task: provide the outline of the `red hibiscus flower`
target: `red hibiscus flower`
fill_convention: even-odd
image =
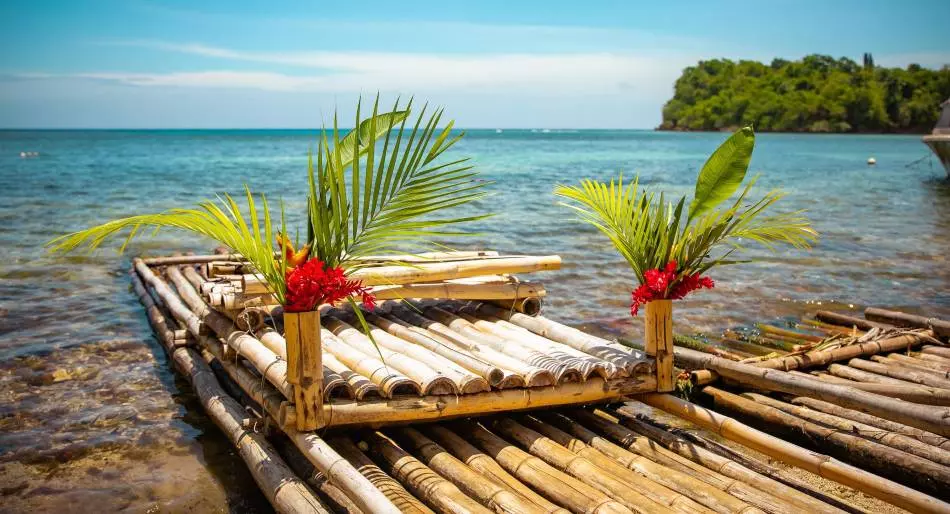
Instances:
[[[709,277],[701,277],[699,273],[686,274],[677,277],[677,261],[670,261],[662,270],[658,268],[648,270],[644,272],[645,283],[637,287],[632,293],[631,314],[635,316],[641,306],[653,300],[664,299],[681,299],[694,290],[705,288],[713,288],[715,284]]]
[[[375,306],[375,299],[368,288],[363,286],[360,280],[348,280],[342,268],[327,268],[321,260],[313,258],[287,272],[286,281],[286,295],[284,309],[288,312],[302,312],[314,310],[321,304],[334,304],[350,296],[360,296],[362,305],[366,308],[372,310]]]

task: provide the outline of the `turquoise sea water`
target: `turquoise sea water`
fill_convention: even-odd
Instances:
[[[255,191],[283,197],[291,213],[302,209],[306,153],[315,133],[304,131],[0,131],[0,395],[0,493],[11,510],[52,510],[80,502],[114,510],[256,511],[268,508],[215,428],[204,421],[188,387],[170,373],[127,282],[128,260],[107,249],[93,256],[48,257],[41,246],[57,235],[120,216],[181,206],[223,192],[239,193],[245,181]],[[759,135],[751,171],[762,174],[757,190],[780,187],[787,191],[786,209],[807,208],[822,241],[810,252],[784,250],[777,255],[754,252],[761,262],[712,272],[718,286],[675,305],[678,332],[716,332],[754,322],[798,315],[824,307],[877,305],[950,318],[950,189],[943,171],[928,158],[912,167],[905,166],[929,153],[915,136]],[[606,335],[639,338],[640,321],[629,318],[630,274],[602,236],[577,222],[550,194],[555,184],[639,173],[643,184],[675,194],[687,194],[704,159],[726,136],[722,134],[687,134],[640,131],[476,131],[471,132],[452,152],[472,157],[494,196],[467,210],[498,213],[473,227],[480,236],[448,242],[459,248],[487,248],[510,253],[559,254],[564,258],[564,270],[530,277],[544,282],[550,295],[545,308],[548,315]],[[162,255],[178,251],[208,252],[213,244],[181,233],[164,232],[131,245],[130,254]],[[37,158],[20,158],[20,152],[40,152]],[[865,165],[873,155],[878,165]]]

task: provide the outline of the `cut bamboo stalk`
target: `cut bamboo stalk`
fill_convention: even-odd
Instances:
[[[349,498],[362,510],[368,514],[399,514],[399,510],[370,480],[365,477],[322,438],[313,433],[304,433],[287,429],[286,434],[309,461],[335,485],[346,493]]]
[[[452,426],[455,431],[478,446],[509,472],[555,503],[563,506],[576,514],[630,514],[631,510],[595,488],[561,471],[499,437],[477,423],[457,423]]]
[[[851,409],[847,409],[831,403],[805,397],[795,397],[791,402],[797,405],[803,405],[809,408],[892,432],[905,435],[927,444],[941,449],[945,451],[950,450],[950,439],[922,430],[875,416],[867,414]]]
[[[351,439],[342,436],[338,436],[328,440],[329,445],[334,449],[372,483],[374,487],[384,494],[403,514],[433,514],[432,510],[427,507],[419,500],[408,492],[399,482],[388,475],[367,457],[363,453]]]
[[[896,326],[903,327],[925,328],[930,329],[937,335],[943,337],[950,337],[950,321],[943,320],[931,317],[922,316],[870,307],[865,310],[864,314],[867,319],[872,321],[885,323]]]
[[[515,442],[525,450],[554,467],[589,484],[625,505],[629,508],[651,513],[669,512],[666,507],[652,500],[608,472],[598,467],[587,458],[576,455],[550,439],[508,418],[499,418],[491,425],[497,433]]]
[[[941,366],[926,366],[927,362],[904,355],[897,354],[894,358],[894,353],[887,356],[879,355],[870,356],[871,361],[903,371],[919,374],[922,376],[928,376],[942,380],[946,380],[950,379],[950,373],[938,368]],[[901,360],[902,357],[908,360]]]
[[[354,371],[366,377],[372,382],[378,386],[380,394],[386,398],[392,398],[399,395],[421,395],[421,389],[419,384],[402,374],[393,372],[384,362],[373,356],[364,353],[340,340],[333,333],[326,329],[322,329],[321,334],[323,345],[327,352],[332,354],[348,367]],[[336,424],[336,414],[334,410],[334,424]]]
[[[788,370],[793,369],[804,369],[812,367],[823,366],[833,362],[847,360],[857,357],[905,350],[928,339],[932,334],[922,333],[920,334],[906,334],[866,343],[848,345],[831,350],[820,350],[810,351],[802,355],[791,356],[774,359],[757,364],[758,367]]]
[[[477,473],[436,443],[413,428],[395,429],[397,440],[402,447],[409,450],[431,469],[454,484],[465,493],[493,511],[530,514],[545,514],[545,510],[519,495]]]
[[[533,317],[518,313],[513,313],[492,305],[483,303],[475,307],[478,313],[496,317],[514,324],[541,336],[561,343],[612,363],[623,369],[626,376],[654,372],[652,359],[647,359],[644,354],[633,353],[622,345],[593,336],[541,316]]]
[[[726,438],[785,462],[860,491],[912,512],[925,513],[950,513],[950,504],[824,455],[809,451],[740,423],[734,419],[666,394],[643,394],[638,400],[693,422]]]
[[[813,377],[821,381],[842,384],[858,389],[873,393],[914,403],[930,405],[950,406],[950,392],[942,389],[911,385],[896,385],[876,383],[855,382],[827,374],[820,374]]]
[[[944,357],[937,355],[929,353],[921,353],[919,352],[914,356],[919,359],[938,363],[944,366],[950,366],[950,357]]]
[[[920,351],[925,354],[930,354],[940,356],[946,358],[950,358],[950,347],[944,347],[929,345],[925,345]]]
[[[526,387],[540,387],[554,385],[556,382],[554,374],[549,370],[527,363],[509,355],[478,343],[442,324],[419,315],[408,309],[398,309],[389,319],[395,319],[397,317],[408,325],[414,326],[428,336],[435,335],[440,336],[440,340],[448,343],[456,348],[477,356],[481,359],[503,369],[509,370],[521,376]]]
[[[553,415],[541,416],[537,419],[533,417],[519,417],[518,421],[524,426],[564,447],[571,453],[588,461],[601,470],[619,479],[628,486],[636,488],[638,492],[673,511],[703,513],[720,512],[725,513],[740,512],[749,506],[732,496],[673,470],[652,462],[644,462],[641,468],[630,467],[626,462],[646,460],[600,438],[594,433],[578,425],[569,419]],[[696,487],[683,487],[682,482],[687,482]]]
[[[857,329],[867,331],[873,328],[893,328],[893,326],[887,324],[874,322],[868,320],[830,311],[817,311],[815,314],[816,319],[830,324],[848,327],[856,327]]]
[[[611,411],[625,426],[616,425],[623,430],[612,433],[620,444],[636,437],[637,433],[661,444],[667,449],[686,459],[735,480],[735,484],[727,487],[723,490],[771,512],[813,512],[825,514],[839,514],[843,511],[835,506],[847,506],[842,500],[830,497],[817,491],[807,484],[782,475],[775,469],[757,461],[756,469],[751,469],[740,463],[636,418],[628,407],[622,407],[616,411]],[[598,423],[606,423],[610,426],[615,423],[587,411],[580,411],[588,415],[586,419]],[[767,507],[769,501],[782,505],[779,510]],[[629,432],[628,428],[637,432]]]
[[[321,324],[319,311],[308,311],[306,312],[287,312],[284,316],[285,339],[287,354],[287,378],[294,386],[294,402],[296,409],[296,430],[305,431],[315,430],[326,425],[322,406],[324,393],[323,374]]]
[[[194,335],[206,335],[207,331],[199,317],[186,306],[168,286],[165,282],[152,272],[142,259],[137,258],[133,260],[133,267],[138,273],[143,282],[149,285],[162,301],[166,309],[178,320]]]
[[[553,379],[557,383],[580,381],[584,376],[575,363],[569,365],[552,357],[546,353],[529,348],[515,341],[495,336],[478,329],[475,325],[464,319],[437,307],[428,307],[423,310],[426,317],[448,327],[457,333],[478,344],[485,345],[493,350],[518,360],[548,371],[553,375]]]
[[[852,359],[847,363],[850,367],[917,384],[946,389],[950,390],[950,380],[937,377],[928,372],[912,370],[895,363],[886,363],[874,362],[861,359]]]
[[[913,488],[939,495],[943,484],[950,483],[950,470],[932,462],[857,436],[815,424],[770,406],[764,405],[747,398],[720,390],[712,386],[708,386],[702,390],[713,397],[717,407],[724,407],[765,424],[771,429],[793,436],[804,437],[812,444],[832,453],[843,455],[851,461]]]
[[[743,397],[793,415],[815,424],[835,429],[842,430],[851,435],[857,436],[922,458],[944,466],[946,475],[950,475],[950,468],[945,468],[950,462],[950,453],[944,451],[905,435],[885,430],[874,426],[821,412],[805,407],[784,402],[756,393],[742,393]]]
[[[646,308],[644,333],[646,354],[655,358],[657,379],[657,392],[668,392],[674,390],[674,381],[673,366],[674,362],[672,320],[672,300],[655,300],[647,303]]]
[[[497,462],[461,437],[443,426],[435,424],[422,426],[418,429],[446,449],[467,465],[487,478],[511,491],[521,495],[548,514],[566,514],[570,512],[551,502],[528,487],[502,468]]]
[[[447,514],[489,514],[493,512],[464,494],[459,488],[434,472],[424,464],[400,448],[389,439],[376,432],[367,435],[365,439],[371,449],[385,464],[385,471],[403,484],[417,497],[422,499],[437,512]]]
[[[332,426],[368,425],[377,426],[394,423],[420,422],[466,416],[600,402],[629,395],[655,391],[655,377],[647,375],[637,381],[626,379],[604,380],[597,377],[582,383],[568,383],[553,387],[501,390],[455,397],[439,396],[409,397],[390,400],[362,401],[335,400],[326,406],[328,420],[332,416]]]
[[[323,357],[324,365],[338,375],[345,381],[347,389],[350,391],[349,397],[358,401],[382,398],[378,386],[364,376],[351,370],[331,353],[324,353]]]
[[[893,353],[886,356],[873,356],[871,360],[879,361],[879,358],[885,358],[911,367],[924,369],[933,372],[937,373],[945,378],[950,378],[950,363],[934,362],[901,354]]]
[[[507,299],[503,300],[485,299],[501,308],[516,311],[531,317],[539,315],[543,307],[543,303],[540,295],[534,296],[521,297],[517,299]]]
[[[322,356],[323,366],[324,398],[325,402],[331,398],[347,398],[352,397],[353,392],[347,385],[347,381],[338,373],[330,369],[327,364],[327,359],[333,357],[324,352]],[[257,331],[256,335],[262,344],[286,361],[286,342],[283,336],[275,330],[268,327],[266,327]],[[341,364],[337,364],[336,368],[345,367]]]
[[[510,274],[560,269],[561,259],[557,256],[523,256],[519,257],[503,257],[433,263],[418,262],[410,266],[383,266],[362,268],[349,274],[348,278],[362,281],[364,286],[390,285],[399,285],[411,283],[427,283],[485,275]],[[266,283],[260,275],[242,275],[242,291],[246,294],[268,293]]]
[[[914,385],[909,382],[862,370],[845,365],[837,364],[833,364],[828,367],[828,372],[833,376],[860,382],[883,384],[898,386]]]
[[[324,318],[324,326],[334,334],[352,347],[367,355],[380,354],[386,364],[411,379],[420,386],[421,394],[428,395],[459,394],[459,387],[453,380],[440,372],[404,353],[398,352],[380,344],[376,344],[353,327],[331,316]]]
[[[946,436],[950,434],[950,410],[929,408],[914,404],[877,395],[839,384],[825,383],[789,374],[780,370],[759,368],[684,349],[677,349],[678,356],[690,359],[692,367],[702,369],[712,369],[722,376],[736,381],[744,385],[801,396],[807,396],[834,402],[845,407],[856,409]]]
[[[461,350],[452,344],[448,344],[435,338],[411,329],[407,326],[377,315],[363,312],[366,321],[394,336],[422,347],[436,355],[446,359],[471,372],[485,379],[490,386],[499,386],[506,377],[506,373],[498,367],[486,361]]]
[[[246,414],[242,406],[222,389],[210,367],[203,361],[195,350],[183,347],[175,348],[173,340],[166,337],[171,331],[163,320],[155,319],[154,328],[174,365],[191,383],[203,407],[209,416],[236,448],[242,459],[247,463],[250,474],[278,513],[328,513],[326,509],[307,486],[293,472],[263,435],[245,428]],[[140,279],[133,274],[133,286],[144,306],[155,305],[142,282],[135,283]]]

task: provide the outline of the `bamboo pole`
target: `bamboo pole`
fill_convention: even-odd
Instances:
[[[485,299],[501,308],[515,311],[532,317],[540,314],[543,304],[542,300],[540,296],[529,296],[516,299],[504,300]]]
[[[321,355],[323,363],[324,402],[332,398],[345,398],[352,397],[354,393],[340,373],[333,369],[347,369],[343,364],[338,362],[333,356],[325,352]],[[286,341],[280,333],[268,326],[257,331],[256,335],[262,344],[286,361]],[[328,363],[331,358],[335,361],[332,370]]]
[[[455,397],[443,396],[429,396],[358,402],[346,400],[335,400],[324,406],[329,411],[326,415],[334,427],[393,424],[410,422],[414,423],[465,416],[480,415],[513,411],[600,402],[629,395],[655,391],[655,377],[645,376],[638,381],[627,379],[604,380],[597,377],[582,383],[568,383],[553,387],[499,390]]]
[[[498,251],[440,251],[438,252],[425,252],[417,254],[369,256],[360,257],[356,260],[390,262],[394,261],[407,262],[418,262],[437,261],[445,259],[463,259],[467,260],[479,257],[498,257]],[[242,254],[223,252],[209,255],[197,255],[147,258],[143,259],[147,265],[154,266],[188,264],[199,264],[220,261],[248,263]]]
[[[443,374],[453,382],[458,393],[465,394],[472,394],[491,390],[487,380],[452,361],[430,351],[421,346],[395,336],[370,323],[369,327],[370,332],[378,345],[391,351],[410,357]],[[335,313],[352,326],[356,321],[354,314],[343,311],[336,311]]]
[[[896,326],[903,327],[925,328],[933,331],[937,336],[946,337],[950,337],[950,321],[943,320],[931,317],[922,316],[870,307],[865,310],[864,314],[867,319],[872,321],[885,323]]]
[[[477,423],[458,423],[453,425],[453,430],[474,443],[506,470],[553,502],[566,508],[576,514],[630,514],[631,510],[595,488],[561,471],[499,437]]]
[[[210,367],[204,363],[195,350],[183,347],[175,347],[172,339],[166,338],[170,331],[165,320],[149,319],[174,365],[191,383],[203,407],[209,416],[236,448],[240,456],[247,464],[250,473],[276,511],[283,513],[324,513],[328,512],[312,492],[291,470],[264,436],[245,428],[246,414],[242,406],[226,393],[218,383]],[[141,302],[147,307],[154,304],[139,276],[132,275],[134,288]],[[143,263],[145,270],[151,273]]]
[[[501,467],[497,462],[461,437],[442,425],[432,424],[419,427],[419,430],[450,452],[464,463],[490,480],[522,496],[544,511],[549,514],[569,514],[567,510],[554,504],[520,481]]]
[[[890,354],[886,356],[879,355],[871,356],[870,360],[876,363],[891,367],[905,372],[917,374],[921,376],[934,378],[945,381],[950,380],[950,373],[941,369],[939,365],[935,366],[930,363],[904,355],[896,354]],[[902,357],[907,360],[901,360]],[[926,365],[931,364],[931,366]]]
[[[742,501],[676,470],[658,464],[631,453],[601,438],[595,433],[560,415],[542,413],[535,417],[521,417],[517,420],[526,427],[566,448],[570,453],[587,460],[599,469],[612,475],[650,499],[676,512],[732,513],[745,511],[750,506]],[[569,455],[562,452],[563,457]]]
[[[945,378],[950,378],[950,362],[946,363],[930,361],[901,354],[893,353],[886,356],[873,356],[872,360],[878,361],[883,358],[916,368],[920,368],[926,370],[937,373]]]
[[[950,450],[950,439],[913,427],[861,412],[851,409],[847,409],[831,403],[805,397],[796,397],[792,399],[792,404],[803,405],[809,408],[892,432],[902,434],[938,448],[945,452]]]
[[[403,448],[408,449],[420,458],[420,460],[441,476],[449,480],[465,493],[493,511],[530,514],[545,514],[545,510],[521,496],[477,473],[432,440],[413,428],[395,429],[397,440]]]
[[[861,359],[851,359],[848,363],[849,366],[854,368],[917,384],[946,389],[950,389],[950,380],[942,379],[927,372],[908,369],[896,363],[886,363],[874,362]]]
[[[674,360],[672,322],[672,300],[655,300],[647,303],[646,308],[644,333],[646,354],[655,358],[657,379],[657,392],[668,392],[674,390],[674,381],[673,366]]]
[[[847,365],[833,364],[828,367],[828,372],[832,375],[838,377],[861,382],[883,384],[898,386],[909,385],[913,385],[908,382],[892,378],[882,375],[854,368]]]
[[[677,349],[678,356],[690,359],[692,367],[702,369],[712,369],[722,376],[736,381],[744,385],[802,396],[807,396],[834,402],[840,405],[883,417],[943,435],[950,435],[950,410],[927,408],[918,405],[877,395],[843,385],[821,382],[804,378],[774,369],[765,369],[730,361],[713,356],[684,349]]]
[[[305,312],[288,312],[283,316],[287,357],[287,380],[294,385],[294,402],[296,409],[296,422],[297,430],[306,431],[318,429],[326,425],[327,420],[323,415],[323,399],[324,395],[321,324],[320,311],[309,311]]]
[[[390,348],[374,342],[351,326],[333,317],[325,317],[324,326],[343,341],[366,355],[379,354],[387,365],[409,378],[419,385],[422,394],[427,395],[459,394],[459,387],[453,380],[442,373],[404,353],[391,350]]]
[[[328,440],[329,445],[334,449],[372,483],[374,487],[384,494],[403,514],[433,514],[432,510],[427,507],[419,500],[408,492],[399,482],[388,475],[367,457],[363,453],[351,439],[341,436],[337,436]]]
[[[158,266],[207,263],[213,261],[239,261],[244,259],[240,254],[216,254],[214,255],[185,255],[147,258],[141,259],[143,263],[149,266]]]
[[[498,367],[488,362],[458,348],[452,344],[447,344],[437,338],[413,330],[408,326],[375,314],[364,312],[364,317],[368,322],[392,335],[421,347],[440,357],[444,358],[469,371],[485,379],[490,386],[499,386],[506,377],[506,373]]]
[[[925,354],[930,354],[940,356],[946,358],[950,358],[950,347],[944,347],[929,345],[927,345],[922,348],[921,352]]]
[[[464,494],[458,487],[434,472],[424,464],[400,448],[390,440],[377,432],[366,435],[365,439],[371,449],[385,464],[385,471],[403,484],[417,497],[422,499],[437,512],[444,514],[488,514],[492,512]]]
[[[374,356],[362,352],[341,340],[331,332],[324,328],[321,332],[321,337],[324,347],[328,353],[332,354],[352,370],[366,377],[372,382],[378,386],[380,394],[387,399],[399,395],[421,395],[421,389],[419,384],[402,374],[394,372],[382,361]],[[335,417],[332,422],[336,424]]]
[[[530,282],[508,282],[497,283],[458,283],[450,282],[405,284],[396,286],[373,286],[372,291],[377,300],[392,299],[419,299],[440,298],[466,300],[491,300],[508,301],[517,300],[521,301],[546,296],[546,291],[542,284]]]
[[[498,257],[446,262],[417,262],[412,265],[382,266],[361,268],[349,274],[348,278],[361,281],[365,286],[390,285],[399,285],[411,283],[427,283],[486,275],[511,274],[560,269],[561,259],[557,256],[522,256],[518,257]],[[261,275],[242,275],[242,291],[246,294],[268,293],[266,284]]]
[[[938,464],[845,432],[815,424],[777,409],[751,400],[745,397],[726,392],[712,386],[707,386],[703,391],[714,398],[716,406],[726,408],[767,425],[770,431],[778,431],[793,437],[803,438],[813,445],[831,453],[842,456],[866,469],[871,469],[882,475],[909,486],[933,494],[940,494],[942,484],[950,483],[950,470]]]
[[[890,447],[944,466],[946,475],[950,475],[950,468],[946,468],[950,461],[950,453],[902,434],[889,431],[874,426],[821,412],[805,407],[784,402],[756,393],[743,393],[741,396],[801,418],[809,422],[835,429],[842,430],[849,434],[863,438]]]
[[[489,304],[482,303],[474,307],[477,313],[497,317],[521,327],[543,337],[556,341],[612,363],[623,369],[626,376],[654,372],[652,359],[647,359],[644,354],[633,353],[628,349],[614,342],[593,336],[541,316],[533,317],[518,313],[514,313]]]
[[[812,367],[823,366],[834,362],[851,359],[857,357],[905,350],[928,339],[929,334],[923,333],[919,334],[906,334],[870,342],[849,345],[830,350],[814,350],[801,355],[790,356],[774,359],[757,364],[758,367],[787,370],[796,369],[804,369]]]
[[[818,336],[784,329],[766,324],[759,323],[755,326],[764,333],[789,338],[794,341],[822,342],[825,338]]]
[[[911,385],[896,385],[877,383],[856,382],[825,374],[812,376],[821,381],[842,384],[872,393],[920,404],[931,405],[950,406],[950,392],[942,389]]]
[[[943,357],[938,355],[926,353],[919,352],[914,356],[919,359],[938,363],[944,366],[950,367],[950,357]]]
[[[639,434],[659,443],[672,452],[701,466],[698,476],[704,476],[702,469],[711,470],[736,481],[722,489],[770,512],[812,512],[826,514],[839,514],[848,506],[840,499],[823,494],[803,482],[784,476],[772,467],[750,459],[750,464],[757,464],[754,469],[685,439],[641,420],[625,406],[610,412],[626,426],[615,425],[622,430],[613,433],[619,443],[632,440]],[[582,411],[593,423],[603,423],[613,426],[613,422],[586,411]]]
[[[726,438],[744,445],[791,465],[799,467],[816,474],[860,491],[912,512],[923,513],[950,513],[950,504],[824,455],[805,450],[792,444],[742,424],[731,418],[667,394],[646,394],[637,398],[649,405],[666,411],[693,422]]]
[[[873,328],[878,328],[885,329],[894,327],[891,325],[871,321],[831,311],[817,311],[815,314],[816,319],[834,325],[849,327],[856,327],[857,329],[867,331]]]

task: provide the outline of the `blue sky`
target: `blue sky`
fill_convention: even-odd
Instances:
[[[660,122],[660,110],[682,68],[705,58],[794,59],[813,52],[860,59],[863,52],[872,52],[878,64],[904,66],[913,61],[932,68],[950,63],[950,41],[947,37],[950,1],[689,1],[675,2],[595,1],[348,2],[288,1],[276,2],[120,0],[100,1],[4,0],[0,10],[0,127],[145,128],[290,128],[318,126],[337,107],[346,116],[358,96],[415,96],[444,106],[461,127],[592,128],[651,128]]]

